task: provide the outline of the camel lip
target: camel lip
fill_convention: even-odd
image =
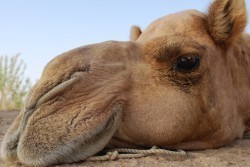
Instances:
[[[77,71],[72,74],[69,79],[60,83],[46,92],[46,93],[40,96],[35,102],[28,106],[27,106],[25,110],[28,111],[33,110],[33,111],[35,110],[44,103],[50,100],[56,96],[60,94],[66,89],[76,83],[83,75],[84,71]]]

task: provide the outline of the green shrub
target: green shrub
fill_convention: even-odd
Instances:
[[[26,65],[23,61],[19,61],[19,55],[21,54],[15,54],[17,55],[11,57],[5,56],[0,56],[0,110],[19,109],[23,106],[24,99],[27,92],[30,88],[30,80],[29,78],[24,76],[24,73],[26,69]]]

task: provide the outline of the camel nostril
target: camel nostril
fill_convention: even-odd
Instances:
[[[70,78],[70,79],[81,76],[85,73],[82,71],[78,72],[76,72],[71,75]]]
[[[76,77],[83,75],[85,72],[89,73],[90,69],[90,65],[86,65],[82,70],[76,71],[74,73],[70,75],[70,79]]]
[[[77,82],[78,82],[81,77],[79,76],[83,76],[84,72],[75,72],[70,78],[70,79],[59,84],[53,88],[43,95],[38,99],[36,104],[35,107],[36,108],[40,106],[42,104],[50,100],[59,94],[60,94],[66,90],[64,89],[66,89],[71,86]]]
[[[83,71],[89,73],[90,69],[90,65],[86,65],[86,66]]]

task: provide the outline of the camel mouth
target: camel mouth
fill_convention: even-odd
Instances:
[[[6,153],[5,160],[8,156],[16,160],[17,159],[21,160],[18,154],[18,149],[21,150],[22,141],[24,137],[23,136],[27,127],[29,123],[27,122],[31,119],[32,121],[32,115],[35,115],[42,107],[43,109],[43,104],[48,103],[46,102],[52,101],[52,102],[57,99],[56,97],[61,95],[65,92],[67,91],[76,84],[82,83],[84,78],[86,77],[86,72],[82,71],[77,71],[70,75],[69,79],[56,85],[56,86],[50,89],[45,93],[38,98],[32,108],[26,109],[23,112],[20,119],[20,123],[18,127],[12,135],[12,136],[11,140],[7,140],[5,144],[4,145],[4,153]],[[104,136],[106,138],[107,142],[110,138],[106,136],[106,132],[108,134],[113,134],[115,129],[113,128],[118,121],[116,120],[119,118],[119,114],[123,111],[123,102],[112,99],[113,100],[109,103],[111,104],[107,106],[106,105],[104,110],[112,110],[112,114],[108,115],[107,120],[107,121],[97,132],[93,138],[88,138],[87,142],[93,141],[97,143],[98,144]],[[89,149],[88,146],[87,149]],[[102,122],[101,120],[100,123]]]

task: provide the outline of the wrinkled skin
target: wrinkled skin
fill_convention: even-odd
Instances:
[[[206,14],[195,11],[185,11],[163,17],[155,21],[143,32],[136,26],[131,29],[131,42],[118,42],[112,41],[81,47],[62,54],[51,61],[45,68],[41,77],[28,94],[25,106],[6,134],[1,149],[1,155],[6,162],[18,161],[29,166],[48,166],[54,164],[77,162],[95,154],[105,147],[126,147],[130,148],[147,147],[155,145],[170,149],[177,149],[194,150],[220,147],[242,137],[245,132],[250,131],[250,37],[243,33],[246,23],[246,13],[244,0],[215,0]],[[189,70],[183,70],[178,63],[182,57],[190,57],[196,60],[195,66]]]

